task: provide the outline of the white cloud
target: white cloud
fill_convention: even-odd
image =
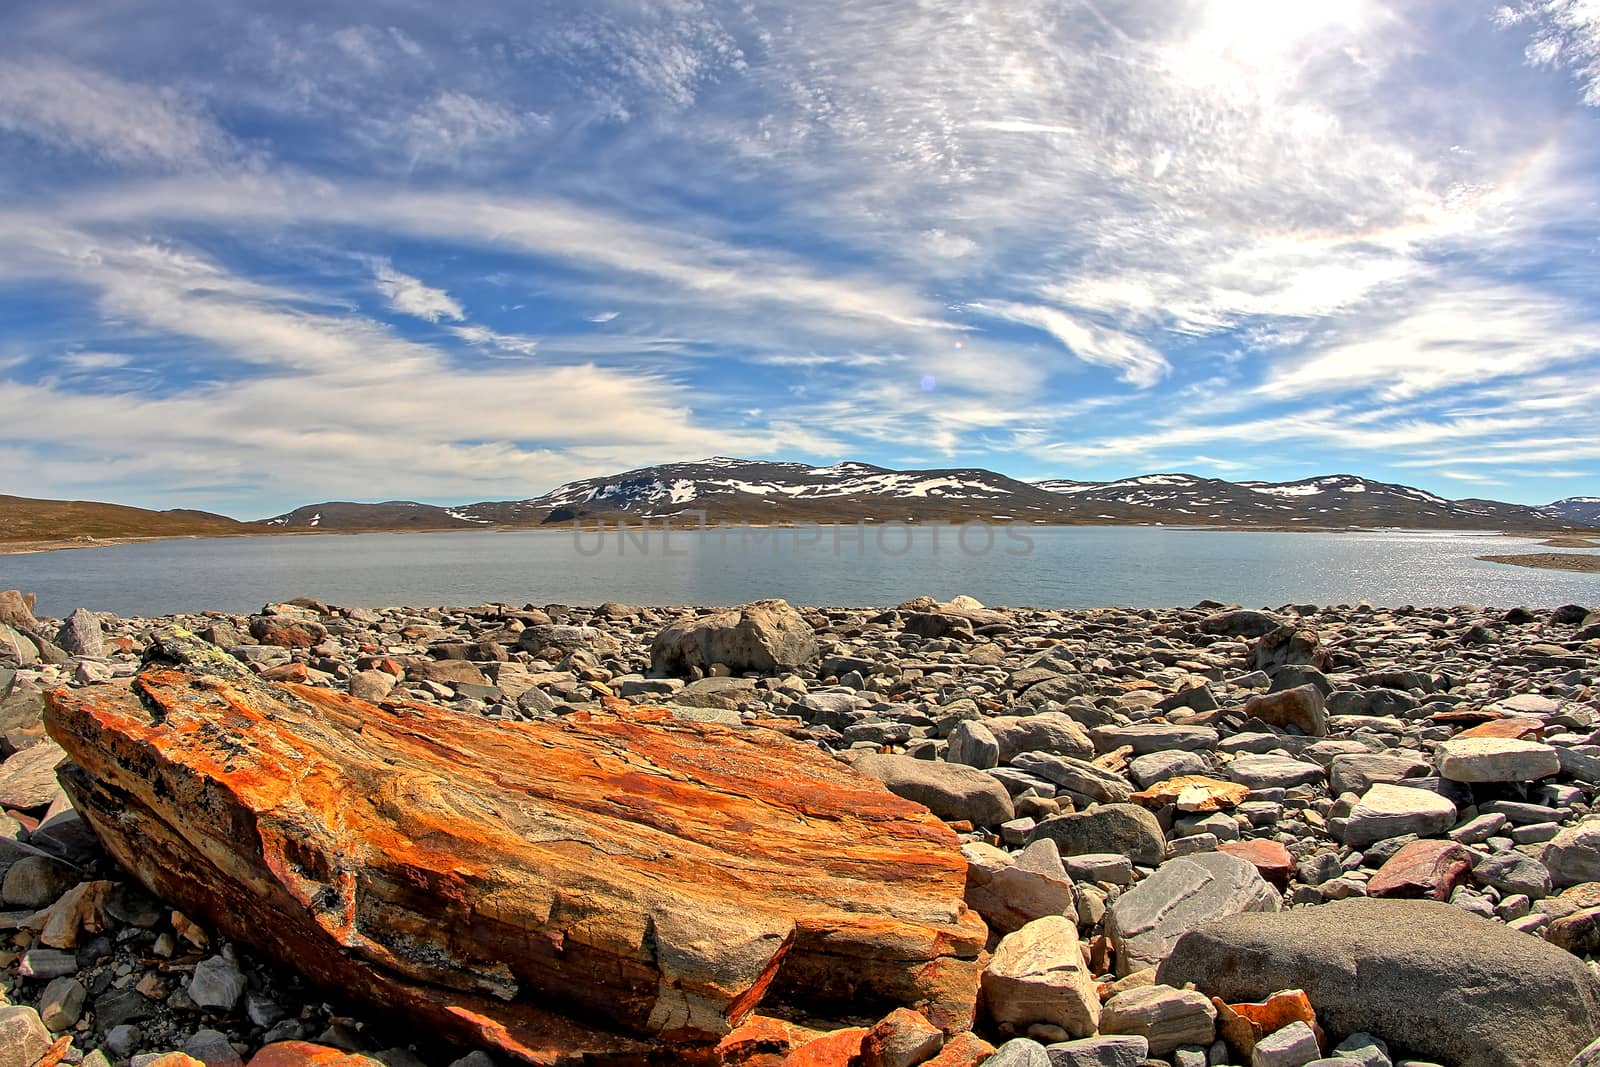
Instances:
[[[518,139],[528,131],[549,124],[545,116],[519,111],[495,101],[482,99],[460,91],[446,91],[435,96],[395,125],[412,163],[438,162],[456,165],[471,154]]]
[[[1600,5],[1593,0],[1535,0],[1513,7],[1501,6],[1495,13],[1495,21],[1503,27],[1529,23],[1534,33],[1525,53],[1528,63],[1537,66],[1552,66],[1568,69],[1583,88],[1583,100],[1591,106],[1600,107]]]
[[[132,83],[49,59],[0,60],[0,130],[23,134],[58,147],[86,153],[117,164],[186,167],[215,162],[234,154],[229,140],[201,110],[174,91]]]
[[[1170,365],[1162,355],[1143,341],[1115,329],[1081,319],[1059,309],[1008,302],[990,304],[971,304],[973,310],[1038,328],[1050,334],[1073,355],[1084,362],[1117,370],[1123,380],[1135,385],[1147,387],[1157,383],[1169,373]]]
[[[428,286],[419,279],[395,270],[388,261],[378,260],[373,263],[376,285],[396,311],[436,323],[442,318],[457,321],[464,319],[464,312],[460,304],[443,290]]]
[[[603,324],[611,322],[619,318],[620,312],[616,311],[604,311],[588,317],[590,322],[598,324]]]
[[[478,346],[486,346],[512,355],[531,356],[537,353],[539,345],[539,339],[525,335],[500,333],[484,326],[472,325],[452,328],[452,332],[470,344]]]

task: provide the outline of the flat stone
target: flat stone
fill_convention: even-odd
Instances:
[[[1081,951],[1076,922],[1059,915],[1035,920],[1002,938],[982,976],[983,997],[990,1017],[998,1024],[1009,1024],[1023,1030],[1032,1023],[1055,1024],[1073,1036],[1087,1036],[1097,1031],[1102,1009],[1094,978]]]
[[[1045,1046],[1051,1067],[1140,1067],[1149,1056],[1148,1043],[1143,1037],[1136,1035],[1115,1035],[1088,1038]]]
[[[1051,782],[1061,787],[1102,802],[1122,803],[1128,801],[1133,791],[1130,783],[1120,776],[1084,760],[1038,752],[1019,753],[1010,763],[1013,767]]]
[[[49,806],[57,795],[59,788],[55,767],[67,757],[61,747],[51,741],[43,741],[16,753],[0,764],[0,806],[21,810],[39,809]]]
[[[1035,1041],[1025,1038],[1016,1038],[1001,1044],[985,1063],[984,1067],[1051,1067],[1051,1062],[1044,1046]]]
[[[1477,863],[1472,870],[1472,878],[1480,884],[1493,887],[1504,896],[1524,894],[1536,901],[1549,895],[1553,887],[1552,875],[1545,864],[1522,852],[1513,850],[1488,856]]]
[[[1297,1021],[1258,1041],[1252,1053],[1251,1067],[1301,1067],[1321,1057],[1320,1049],[1316,1033],[1305,1022]]]
[[[947,821],[966,821],[974,826],[993,827],[1011,820],[1015,814],[1010,795],[995,778],[976,768],[900,755],[872,753],[855,760],[855,769],[882,782],[891,793],[925,806],[937,816]]]
[[[1318,764],[1304,762],[1285,756],[1271,754],[1239,755],[1226,765],[1224,772],[1230,780],[1243,784],[1252,789],[1285,788],[1321,782],[1326,778],[1326,770]]]
[[[1055,841],[1064,857],[1088,854],[1120,853],[1135,863],[1151,867],[1159,865],[1165,854],[1166,839],[1154,815],[1147,810],[1131,804],[1103,804],[1089,810],[1051,817],[1039,823],[1030,836],[1029,843],[1047,838]]]
[[[1562,829],[1546,846],[1540,858],[1550,874],[1553,887],[1558,889],[1590,882],[1600,882],[1600,818]]]
[[[1210,770],[1210,765],[1205,758],[1193,752],[1181,751],[1151,753],[1137,757],[1129,763],[1128,776],[1142,789],[1146,789],[1174,777],[1204,775]]]
[[[1030,716],[1002,716],[986,720],[985,724],[995,738],[1000,750],[1000,762],[1005,765],[1024,752],[1046,752],[1056,755],[1085,759],[1095,755],[1095,748],[1083,726],[1065,714],[1053,712]]]
[[[1106,1034],[1131,1034],[1145,1037],[1148,1043],[1148,1056],[1167,1057],[1180,1046],[1193,1044],[1208,1045],[1215,1039],[1216,1010],[1205,995],[1195,991],[1174,989],[1163,985],[1152,985],[1119,992],[1106,1001],[1102,1009],[1099,1029]]]
[[[1560,761],[1555,748],[1539,742],[1509,738],[1478,737],[1458,738],[1441,743],[1436,751],[1435,760],[1440,775],[1448,780],[1471,783],[1494,782],[1531,782],[1560,772]]]
[[[1278,841],[1266,839],[1249,840],[1224,842],[1218,845],[1218,852],[1249,862],[1265,880],[1281,892],[1286,890],[1295,869],[1295,859],[1286,847]]]
[[[1105,929],[1116,953],[1116,972],[1120,977],[1161,963],[1183,935],[1203,924],[1246,911],[1277,911],[1282,905],[1281,897],[1247,861],[1219,853],[1190,855],[1164,863],[1154,874],[1120,896],[1107,912]]]
[[[1173,805],[1179,812],[1187,814],[1215,812],[1234,809],[1249,797],[1250,787],[1240,784],[1198,775],[1188,775],[1168,779],[1132,795],[1131,799],[1136,803],[1156,810]]]
[[[1409,778],[1427,775],[1431,770],[1430,764],[1418,754],[1407,752],[1368,753],[1337,754],[1329,765],[1329,790],[1336,796],[1345,792],[1364,793],[1373,785],[1381,783],[1394,784]]]
[[[1600,985],[1582,961],[1556,947],[1450,905],[1426,901],[1355,899],[1267,914],[1241,914],[1200,928],[1185,936],[1158,971],[1158,981],[1176,986],[1192,981],[1202,991],[1230,1002],[1258,1000],[1279,989],[1303,989],[1329,1034],[1377,1033],[1414,1054],[1463,1067],[1528,1067],[1547,1064],[1563,1065],[1600,1031]]]
[[[1428,790],[1385,784],[1376,784],[1369,789],[1352,810],[1345,827],[1345,842],[1353,848],[1364,848],[1379,841],[1408,834],[1427,836],[1448,830],[1456,821],[1456,807],[1449,800]]]
[[[1125,746],[1131,747],[1135,755],[1140,756],[1159,752],[1180,751],[1207,751],[1215,749],[1220,739],[1218,731],[1210,727],[1151,723],[1128,726],[1104,726],[1092,728],[1089,732],[1097,750],[1104,752]]]
[[[1468,880],[1472,868],[1470,855],[1464,847],[1452,841],[1438,840],[1415,840],[1404,846],[1386,862],[1368,884],[1369,896],[1426,899],[1443,901],[1448,899],[1455,888]]]

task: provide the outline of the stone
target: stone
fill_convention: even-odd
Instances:
[[[1600,882],[1600,820],[1592,820],[1562,829],[1546,846],[1540,858],[1548,870],[1553,887],[1559,889],[1590,882]]]
[[[39,647],[23,632],[0,621],[0,660],[15,668],[27,668],[39,663]]]
[[[1368,895],[1375,897],[1419,898],[1440,901],[1448,900],[1454,889],[1467,881],[1472,871],[1471,856],[1463,846],[1451,840],[1414,840],[1404,846],[1386,862],[1368,884]]]
[[[949,762],[961,764],[982,770],[997,766],[1000,761],[1000,747],[992,732],[983,724],[973,721],[966,721],[957,724],[950,734],[946,758]]]
[[[249,623],[249,632],[263,645],[292,649],[303,648],[308,649],[322,643],[329,635],[326,627],[309,614],[294,613],[281,615],[264,615],[252,617]]]
[[[30,1007],[5,1004],[0,1006],[0,1063],[8,1067],[32,1067],[40,1062],[52,1047],[52,1038],[36,1011]]]
[[[0,623],[24,631],[33,631],[39,629],[39,624],[32,612],[33,604],[32,596],[14,590],[0,590]]]
[[[1365,848],[1379,841],[1408,834],[1426,836],[1446,831],[1456,822],[1456,806],[1444,797],[1427,790],[1387,784],[1377,784],[1372,786],[1351,811],[1345,829],[1345,842],[1352,848]]]
[[[227,958],[219,955],[207,958],[195,967],[188,989],[188,994],[195,1003],[203,1008],[215,1009],[224,1013],[231,1012],[246,990],[246,982],[244,976],[235,964]]]
[[[1332,1057],[1340,1067],[1393,1067],[1387,1044],[1378,1038],[1366,1033],[1356,1033],[1348,1036],[1334,1048]]]
[[[966,902],[995,932],[1008,933],[1044,916],[1069,914],[1075,907],[1074,887],[1057,854],[1054,871],[1029,869],[1004,850],[975,841],[961,847],[968,864]],[[1047,839],[1030,847],[1055,849],[1055,843]]]
[[[920,1014],[901,1007],[892,1012],[871,1029],[862,1044],[862,1067],[916,1067],[939,1053],[944,1043],[944,1034]]]
[[[104,656],[103,628],[98,615],[78,607],[67,617],[57,633],[55,643],[71,655],[95,658]]]
[[[1158,972],[1158,980],[1172,986],[1192,982],[1202,991],[1231,1002],[1259,999],[1280,989],[1303,989],[1328,1033],[1375,1032],[1416,1054],[1465,1067],[1561,1067],[1600,1030],[1600,986],[1582,961],[1562,950],[1450,905],[1428,901],[1356,899],[1268,914],[1241,914],[1200,928],[1183,937]]]
[[[985,929],[963,902],[966,868],[954,834],[934,817],[824,753],[771,731],[678,722],[661,709],[576,712],[556,721],[502,722],[403,701],[374,706],[333,690],[262,682],[236,661],[178,628],[157,632],[158,653],[131,687],[53,692],[45,724],[73,757],[63,784],[114,858],[159,898],[327,986],[451,1038],[521,1059],[623,1056],[668,1043],[715,1040],[764,999],[809,1010],[912,1006],[949,1033],[971,1026]]]
[[[1051,1061],[1044,1046],[1028,1038],[1015,1038],[999,1046],[991,1057],[986,1062],[985,1067],[1050,1067]]]
[[[1002,938],[982,975],[983,998],[989,1015],[996,1024],[1025,1028],[1033,1023],[1049,1023],[1079,1037],[1096,1033],[1102,1012],[1094,978],[1082,953],[1075,921],[1061,916],[1039,918]]]
[[[250,1059],[248,1067],[396,1067],[382,1060],[332,1047],[300,1041],[280,1041],[263,1046]]]
[[[1328,726],[1325,701],[1322,691],[1310,684],[1250,698],[1240,711],[1246,718],[1254,718],[1273,726],[1298,729],[1304,736],[1327,736]]]
[[[1552,875],[1545,864],[1519,851],[1491,854],[1477,862],[1472,871],[1472,879],[1482,885],[1491,886],[1504,896],[1524,894],[1534,901],[1549,895],[1553,887]]]
[[[1336,796],[1345,792],[1364,793],[1374,784],[1382,783],[1395,784],[1409,778],[1429,774],[1430,766],[1419,754],[1407,752],[1386,752],[1382,753],[1348,753],[1335,756],[1329,766],[1329,789]]]
[[[1109,725],[1096,727],[1089,732],[1099,752],[1108,752],[1124,746],[1130,747],[1136,755],[1146,755],[1158,752],[1179,751],[1208,751],[1217,747],[1220,737],[1217,731],[1209,727],[1155,723],[1147,723],[1128,726]]]
[[[1306,1022],[1296,1021],[1257,1042],[1252,1053],[1251,1067],[1302,1067],[1321,1056],[1317,1035]]]
[[[1322,782],[1326,775],[1324,768],[1317,764],[1300,761],[1287,756],[1271,754],[1239,755],[1227,764],[1224,772],[1229,779],[1253,789],[1286,788]]]
[[[57,795],[59,788],[55,768],[66,757],[61,747],[50,741],[43,741],[13,755],[0,764],[0,806],[21,810],[31,810],[49,806]]]
[[[232,1046],[226,1035],[215,1029],[203,1028],[190,1035],[183,1043],[182,1052],[209,1067],[243,1067],[243,1060]]]
[[[995,1051],[994,1046],[970,1032],[964,1032],[956,1035],[947,1040],[941,1051],[931,1059],[925,1062],[924,1067],[981,1067],[989,1062]]]
[[[1245,609],[1236,609],[1214,613],[1201,620],[1198,627],[1201,633],[1225,636],[1258,638],[1278,630],[1283,624],[1282,620],[1270,613]]]
[[[518,637],[518,647],[530,652],[537,653],[553,648],[565,654],[581,651],[596,653],[610,653],[620,651],[620,644],[615,637],[596,627],[554,624],[528,626]],[[722,660],[714,660],[710,662],[727,662]]]
[[[1105,1034],[1134,1034],[1145,1037],[1148,1043],[1148,1056],[1167,1057],[1181,1046],[1193,1044],[1208,1045],[1215,1039],[1216,1010],[1206,995],[1190,990],[1179,990],[1160,984],[1118,992],[1104,1003],[1099,1027]]]
[[[50,981],[40,996],[39,1009],[40,1019],[49,1030],[59,1032],[72,1028],[81,1017],[88,991],[74,976],[62,976]]]
[[[1160,783],[1173,778],[1188,776],[1205,776],[1211,767],[1205,758],[1189,750],[1151,753],[1137,757],[1129,763],[1128,776],[1144,791]]]
[[[1063,857],[1091,854],[1120,853],[1135,863],[1151,867],[1159,865],[1165,854],[1166,841],[1156,817],[1146,809],[1130,804],[1101,804],[1089,810],[1051,817],[1039,823],[1029,837],[1029,843],[1045,839],[1055,840]]]
[[[66,865],[49,857],[38,855],[25,855],[18,859],[6,870],[3,882],[0,886],[0,896],[11,907],[42,908],[59,899],[77,880],[76,873]]]
[[[1155,809],[1174,805],[1179,812],[1190,814],[1232,810],[1247,799],[1250,791],[1248,786],[1197,775],[1186,775],[1167,779],[1150,788],[1131,794],[1133,802]]]
[[[1148,1044],[1143,1037],[1136,1035],[1114,1035],[1088,1038],[1045,1046],[1051,1067],[1141,1067],[1149,1055]]]
[[[1435,759],[1440,776],[1452,781],[1473,783],[1494,782],[1529,782],[1559,773],[1561,768],[1556,748],[1538,742],[1508,738],[1478,737],[1458,738],[1441,743],[1436,750]]]
[[[1010,794],[996,778],[975,768],[893,754],[870,753],[859,758],[853,764],[856,770],[881,782],[891,793],[925,806],[938,817],[950,822],[965,821],[975,826],[994,827],[1011,820],[1015,814]]]
[[[1019,753],[1011,762],[1012,767],[1050,782],[1060,787],[1097,801],[1119,803],[1128,801],[1132,793],[1131,785],[1120,776],[1084,760],[1040,752]]]
[[[786,601],[773,599],[675,622],[657,632],[650,649],[652,672],[663,675],[684,675],[694,668],[706,669],[715,664],[723,664],[736,673],[749,671],[770,674],[802,667],[818,657],[819,652],[813,629]]]
[[[1283,905],[1279,893],[1266,883],[1250,863],[1223,853],[1189,855],[1163,864],[1154,874],[1120,896],[1107,912],[1106,933],[1116,953],[1116,973],[1121,976],[1161,964],[1184,934],[1203,924],[1248,911],[1276,911]]]
[[[1320,638],[1315,632],[1285,625],[1259,637],[1252,645],[1248,663],[1250,669],[1266,671],[1269,675],[1282,666],[1290,664],[1309,665],[1325,672],[1330,666],[1329,654],[1321,647]]]
[[[1065,714],[1047,712],[1032,716],[1001,716],[986,720],[985,725],[997,741],[1000,764],[1008,764],[1023,752],[1043,752],[1087,760],[1095,754],[1093,743],[1083,726]]]
[[[376,670],[366,670],[354,673],[349,680],[347,687],[351,696],[368,703],[377,703],[387,698],[396,687],[398,679],[388,672]]]
[[[1241,841],[1223,842],[1218,847],[1217,852],[1235,857],[1250,863],[1263,878],[1281,892],[1286,891],[1295,869],[1294,857],[1286,847],[1278,841],[1265,839],[1253,839]]]
[[[1237,1056],[1248,1060],[1259,1040],[1297,1021],[1305,1022],[1316,1032],[1320,1033],[1312,1006],[1304,991],[1295,989],[1279,991],[1257,1003],[1227,1003],[1220,998],[1212,998],[1217,1014],[1218,1035]]]

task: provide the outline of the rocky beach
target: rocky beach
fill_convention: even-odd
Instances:
[[[25,594],[0,592],[0,921],[10,938],[1,954],[0,1067],[299,1067],[688,1064],[764,1067],[1305,1067],[1537,1067],[1600,1063],[1600,614],[1593,607],[1373,607],[1369,605],[1040,610],[921,598],[888,610],[757,603],[736,609],[498,604],[370,610],[297,599],[245,615],[38,618]]]

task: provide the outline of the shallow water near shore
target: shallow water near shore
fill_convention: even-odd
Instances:
[[[795,603],[852,606],[893,605],[923,593],[945,598],[963,592],[989,604],[1059,608],[1111,605],[1154,607],[1191,604],[1205,598],[1251,605],[1294,603],[1457,604],[1553,606],[1573,602],[1600,606],[1600,575],[1536,570],[1474,560],[1474,555],[1522,549],[1527,542],[1494,534],[1421,532],[1307,533],[1213,531],[1131,527],[1009,528],[883,526],[630,533],[559,530],[298,536],[165,541],[0,558],[0,587],[36,591],[41,612],[59,617],[77,606],[134,616],[205,610],[248,612],[267,602],[305,594],[346,606],[526,603],[732,604],[775,595]]]

